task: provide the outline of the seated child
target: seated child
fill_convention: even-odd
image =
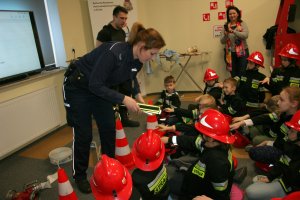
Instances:
[[[274,113],[272,113],[256,116],[250,119],[247,119],[230,125],[231,129],[236,129],[242,126],[264,125],[269,124],[270,128],[269,135],[276,139],[273,141],[264,141],[256,146],[249,150],[249,155],[252,160],[267,164],[272,164],[282,155],[282,151],[279,145],[281,141],[287,141],[287,133],[289,129],[285,124],[286,120],[288,122],[300,107],[300,88],[296,87],[288,87],[281,90],[280,97],[278,103],[280,115],[279,117]]]
[[[263,108],[254,109],[244,116],[238,117],[233,118],[232,122],[235,123],[245,120],[253,118],[260,115],[270,119],[271,120],[275,122],[276,122],[280,115],[280,113],[278,103],[280,97],[279,95],[275,95],[270,98],[265,105],[267,107]],[[276,140],[274,139],[276,138],[272,137],[271,127],[272,125],[266,123],[260,125],[250,126],[248,131],[250,139],[252,140],[252,146],[254,145],[255,146],[266,140]]]
[[[165,149],[164,145],[161,141],[159,136],[150,129],[148,129],[147,132],[143,133],[140,137],[136,139],[133,145],[132,152],[133,157],[137,168],[132,172],[133,185],[135,186],[140,193],[143,200],[150,200],[154,199],[159,200],[167,200],[169,195],[169,188],[167,180],[168,180],[167,172],[163,162],[165,154]]]
[[[264,88],[261,82],[266,76],[264,74],[260,73],[258,69],[259,67],[263,67],[264,69],[263,63],[264,65],[264,59],[263,55],[259,52],[255,51],[247,58],[248,62],[246,71],[245,72],[242,76],[238,77],[238,76],[234,77],[235,79],[239,81],[238,88],[238,92],[241,98],[246,102],[246,106],[247,112],[248,112],[256,108],[260,108],[265,99],[265,93],[268,89]]]
[[[236,80],[233,78],[228,78],[224,80],[223,85],[223,91],[225,95],[221,98],[220,103],[220,111],[225,114],[229,115],[233,117],[243,116],[245,113],[245,104],[243,100],[241,98],[236,92],[237,86],[237,80]]]
[[[166,108],[179,108],[181,105],[180,97],[175,88],[176,84],[175,78],[174,77],[170,75],[170,76],[165,77],[164,82],[164,86],[165,88],[166,89],[161,92],[160,97],[156,103],[156,105],[161,105],[162,109],[162,110]],[[168,119],[165,118],[170,117],[166,113],[162,112],[161,116],[159,118],[163,121]],[[174,119],[175,121],[177,120],[175,119]]]
[[[274,164],[272,168],[267,174],[266,176],[257,176],[257,181],[246,188],[246,194],[249,200],[253,200],[270,199],[274,197],[283,197],[292,192],[300,190],[300,110],[298,110],[293,116],[290,121],[284,123],[291,129],[288,132],[288,141],[281,143],[282,147],[281,147],[283,154]]]
[[[200,195],[205,195],[210,198],[216,200],[229,200],[234,171],[230,146],[235,140],[234,136],[230,135],[229,126],[228,122],[224,115],[218,111],[213,109],[208,109],[200,116],[200,121],[195,126],[200,135],[194,137],[188,136],[182,136],[162,137],[161,140],[165,143],[184,148],[189,151],[196,151],[199,153],[198,158],[187,170],[188,171],[178,169],[173,166],[167,167],[169,178],[169,182],[171,193],[181,197],[180,199],[191,199]]]
[[[281,50],[278,54],[278,56],[280,56],[281,61],[281,65],[273,70],[270,77],[265,78],[262,82],[263,83],[268,83],[268,84],[264,86],[269,89],[272,93],[272,95],[278,95],[281,91],[284,88],[288,86],[300,87],[300,70],[298,66],[296,64],[297,60],[300,60],[300,54],[299,49],[296,45],[292,43],[287,43]]]
[[[211,95],[207,94],[204,95],[200,96],[199,99],[198,109],[190,110],[179,108],[167,108],[166,107],[165,112],[170,113],[174,113],[176,117],[177,118],[181,120],[181,122],[173,125],[158,125],[160,131],[169,131],[173,132],[178,131],[186,135],[198,135],[198,130],[197,132],[194,126],[194,123],[199,120],[199,115],[200,115],[206,110],[210,108],[216,108],[216,104],[215,100]]]
[[[208,94],[214,97],[216,102],[218,103],[220,101],[218,101],[221,97],[222,93],[222,89],[223,88],[219,87],[218,79],[219,77],[216,72],[212,69],[208,68],[205,73],[204,75],[203,82],[205,83],[205,87],[203,93],[204,94]],[[188,107],[189,110],[193,110],[199,107],[197,106],[199,105],[192,104],[191,103]],[[203,95],[201,95],[196,98],[195,97],[195,102],[199,102],[199,98]]]

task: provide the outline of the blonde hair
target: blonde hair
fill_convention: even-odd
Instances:
[[[198,104],[199,103],[204,100],[207,100],[208,102],[205,106],[205,107],[215,109],[217,108],[216,102],[214,97],[208,94],[203,94],[205,95],[201,95],[199,98]]]
[[[230,78],[225,79],[224,82],[224,83],[228,83],[232,86],[237,87],[237,83],[238,83],[236,79],[230,77]]]
[[[280,95],[274,95],[276,96],[272,96],[266,103],[266,108],[269,112],[273,112],[277,114],[279,117],[280,112],[278,104],[279,98],[280,100]]]
[[[139,42],[144,42],[145,44],[145,49],[159,48],[157,49],[159,49],[165,46],[165,42],[163,38],[159,32],[152,28],[145,29],[145,28],[141,23],[137,22],[135,22],[132,26],[130,33],[128,37],[128,43],[131,43],[129,44],[134,45],[138,43]]]

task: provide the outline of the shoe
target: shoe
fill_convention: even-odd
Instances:
[[[125,119],[121,121],[124,128],[125,127],[139,127],[140,125],[141,124],[137,121],[129,120],[130,119]]]
[[[76,185],[80,192],[87,194],[91,193],[92,192],[91,187],[87,179],[82,179],[80,180],[75,180]]]

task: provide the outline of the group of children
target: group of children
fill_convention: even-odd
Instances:
[[[116,161],[104,155],[96,167],[90,182],[94,196],[98,199],[200,199],[231,200],[231,192],[235,170],[231,147],[236,138],[231,130],[238,129],[252,141],[247,150],[251,159],[257,162],[272,165],[269,171],[263,176],[256,177],[255,182],[247,187],[245,194],[249,200],[270,199],[274,197],[283,197],[300,190],[300,74],[300,70],[296,63],[300,59],[299,50],[294,44],[288,44],[280,51],[281,66],[273,70],[270,78],[259,72],[259,67],[264,67],[264,59],[262,54],[257,51],[250,54],[246,72],[239,77],[226,78],[222,83],[218,81],[219,76],[213,69],[207,69],[204,75],[205,88],[204,94],[196,98],[197,105],[189,105],[187,110],[180,108],[181,104],[179,96],[175,88],[175,79],[171,76],[166,77],[164,81],[165,87],[157,104],[162,106],[164,112],[160,117],[159,131],[166,132],[180,132],[181,134],[160,137],[155,130],[148,130],[134,142],[132,152],[136,167],[131,176],[127,169]],[[169,157],[168,163],[165,163],[165,145],[176,148],[177,152]],[[191,153],[193,159],[177,159]],[[249,127],[256,127],[258,131]]]

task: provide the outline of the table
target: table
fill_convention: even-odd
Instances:
[[[205,54],[207,54],[210,52],[199,52],[201,53],[195,52],[197,53],[183,53],[179,54],[179,57],[188,57],[188,58],[185,62],[185,63],[178,62],[180,63],[178,63],[181,68],[181,70],[179,74],[176,78],[176,82],[177,82],[179,78],[180,78],[184,71],[186,75],[187,74],[190,79],[197,87],[202,93],[203,91],[203,90],[194,79],[187,70],[187,68],[188,64],[193,56],[197,56]],[[161,58],[167,58],[164,54],[160,55]]]

